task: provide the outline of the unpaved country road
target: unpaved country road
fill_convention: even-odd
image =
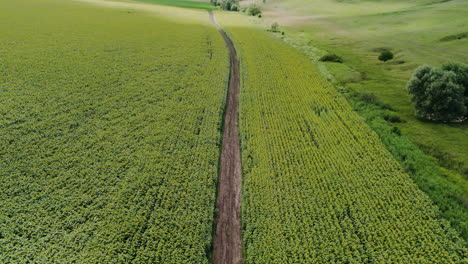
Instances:
[[[230,56],[230,74],[228,92],[226,105],[220,166],[220,172],[218,186],[216,228],[213,243],[213,264],[236,264],[243,263],[240,212],[241,170],[240,147],[240,143],[238,131],[238,99],[240,83],[239,66],[237,54],[232,41],[217,23],[213,13],[209,12],[211,21],[221,34],[229,50]]]

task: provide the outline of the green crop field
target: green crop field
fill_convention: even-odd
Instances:
[[[209,22],[207,12],[165,7],[127,4],[118,9],[73,1],[51,0],[14,0],[0,3],[0,191],[0,263],[207,263],[211,242],[219,155],[220,131],[228,74],[228,54],[221,36]]]
[[[265,23],[268,25],[277,20],[288,31],[286,35],[305,48],[318,47],[325,53],[330,52],[343,56],[344,65],[328,64],[328,68],[346,88],[358,92],[375,94],[380,100],[394,108],[405,122],[397,125],[408,137],[428,154],[436,157],[441,165],[460,174],[468,181],[468,131],[467,122],[460,124],[436,124],[419,120],[414,117],[414,109],[405,86],[415,68],[422,64],[439,65],[448,61],[467,63],[468,59],[468,38],[450,39],[451,36],[456,36],[468,32],[468,2],[464,0],[451,0],[379,1],[291,0],[286,1],[268,0],[265,8],[273,10],[266,14]],[[391,49],[396,55],[394,60],[384,63],[378,61],[378,51],[384,48]],[[449,41],[441,41],[447,37]]]
[[[217,8],[216,7],[210,4],[209,3],[209,2],[193,0],[138,0],[136,1],[142,2],[155,4],[162,5],[166,5],[179,7],[186,8],[202,9],[209,10],[214,10]]]
[[[284,1],[270,0],[262,7],[266,9],[263,20],[254,21],[268,26],[274,21],[278,21],[281,29],[285,31],[284,41],[292,45],[308,55],[339,88],[358,112],[365,118],[367,123],[377,132],[386,146],[421,188],[440,208],[444,215],[468,242],[468,138],[468,122],[456,123],[437,123],[418,120],[414,115],[414,109],[406,89],[406,84],[415,68],[422,64],[438,65],[450,61],[466,63],[468,59],[466,32],[468,32],[468,2],[463,0],[441,1],[416,0],[412,1],[312,1],[292,0]],[[320,63],[317,59],[328,53],[335,53],[343,57],[344,63]],[[385,63],[379,61],[377,57],[382,49],[389,49],[395,53],[395,58]],[[397,122],[386,122],[389,116],[397,117]]]
[[[467,123],[430,123],[416,119],[404,85],[414,69],[421,63],[439,65],[447,60],[466,62],[467,1],[461,0],[379,0],[250,0],[239,3],[243,7],[255,2],[263,11],[262,17],[216,10],[228,5],[219,0],[217,7],[203,0],[0,0],[0,263],[97,263],[249,263],[465,263],[468,259],[467,242],[468,234]],[[319,62],[319,56],[333,52],[343,57],[344,63]],[[395,59],[385,63],[377,61],[378,51],[385,49],[395,52]],[[276,20],[280,30],[265,30]]]
[[[240,130],[242,146],[243,182],[242,214],[243,228],[244,257],[246,263],[459,263],[467,256],[463,242],[427,196],[421,191],[387,150],[378,137],[359,115],[353,111],[346,101],[309,60],[300,53],[269,34],[249,25],[242,16],[222,13],[219,19],[233,38],[241,55],[242,86],[240,98]]]

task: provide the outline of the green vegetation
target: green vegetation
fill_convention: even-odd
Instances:
[[[462,63],[468,61],[468,54],[466,50],[468,39],[463,38],[452,41],[439,41],[445,37],[468,32],[468,2],[463,0],[441,1],[422,0],[408,1],[357,1],[311,0],[306,5],[304,0],[269,0],[266,5],[261,6],[272,16],[263,18],[267,27],[270,21],[279,21],[282,25],[282,29],[288,33],[284,40],[299,48],[306,53],[315,53],[314,60],[317,60],[333,47],[333,51],[347,59],[343,64],[332,63],[326,64],[326,68],[344,90],[359,94],[373,94],[382,104],[392,108],[399,117],[406,122],[391,124],[400,130],[402,135],[426,154],[435,158],[430,160],[437,166],[441,166],[463,181],[456,181],[452,176],[445,179],[465,188],[468,184],[468,122],[450,123],[438,123],[421,120],[414,116],[414,106],[406,88],[406,84],[417,67],[423,64],[429,64],[438,67],[449,61]],[[375,59],[381,52],[390,48],[395,52],[395,58],[384,64]],[[468,192],[464,191],[463,199],[453,198],[454,201],[465,201],[459,203],[467,210]],[[302,19],[294,20],[294,16],[303,16]],[[430,173],[426,182],[432,181]]]
[[[241,58],[242,84],[240,99],[240,127],[242,147],[243,181],[242,211],[245,263],[406,263],[410,262],[427,263],[460,263],[467,252],[458,235],[440,215],[439,211],[403,170],[386,149],[379,138],[351,108],[340,94],[302,54],[261,30],[247,27],[245,20],[238,15],[223,13],[219,19],[233,37]]]
[[[445,41],[460,40],[468,37],[468,32],[462,32],[464,33],[455,34],[444,37],[439,40],[441,41]]]
[[[394,58],[394,54],[390,51],[388,50],[384,50],[386,51],[382,51],[378,58],[381,61],[385,62],[390,60]]]
[[[128,4],[125,9],[101,7],[73,1],[49,0],[14,0],[0,3],[0,116],[0,263],[209,263],[218,166],[221,122],[226,90],[228,58],[223,40],[209,22],[207,12],[154,5],[146,9],[166,12],[168,16],[155,15]],[[175,15],[179,22],[168,20]]]
[[[173,6],[185,8],[201,9],[210,10],[214,10],[217,8],[208,2],[193,0],[136,0],[136,1],[155,4]]]
[[[320,67],[322,73],[330,79],[351,104],[354,110],[358,112],[365,120],[368,125],[373,128],[387,148],[400,163],[417,184],[419,188],[428,194],[431,199],[441,210],[443,217],[450,221],[453,227],[457,229],[465,240],[465,246],[468,239],[468,207],[467,200],[468,186],[465,179],[458,173],[439,167],[435,159],[425,154],[418,146],[414,144],[400,128],[408,122],[407,118],[402,118],[389,104],[383,103],[374,93],[359,93],[347,88],[352,83],[363,78],[359,73],[351,71],[345,64],[325,64],[317,63],[318,59],[324,52],[316,48],[311,48],[309,41],[294,36],[283,39],[288,43],[304,53]],[[438,153],[438,160],[449,158],[443,153]],[[333,77],[330,72],[334,73]]]
[[[254,3],[252,4],[250,4],[247,10],[247,14],[251,16],[258,16],[260,17],[262,13],[262,12],[260,8],[261,7]]]
[[[279,32],[279,24],[276,22],[272,23],[272,24],[269,30],[269,31],[274,32]]]
[[[465,106],[467,107],[467,112],[468,110],[468,65],[464,64],[450,62],[442,65],[442,70],[447,71],[453,72],[455,75],[455,83],[464,88],[464,94],[463,94],[465,102]],[[468,116],[468,111],[466,114],[467,118]]]
[[[221,9],[229,11],[240,11],[239,2],[239,0],[210,0],[211,5],[215,6],[219,6]]]
[[[354,110],[364,117],[368,125],[376,131],[381,140],[392,154],[402,165],[407,173],[411,176],[421,190],[423,190],[440,209],[445,219],[449,220],[454,228],[458,231],[465,240],[468,240],[468,214],[466,198],[468,187],[463,179],[457,174],[437,166],[433,159],[425,154],[405,136],[394,132],[399,130],[394,123],[406,122],[394,112],[389,110],[378,101],[370,102],[366,102],[362,100],[362,95],[351,93],[345,93]]]
[[[327,54],[323,56],[319,59],[319,60],[323,62],[332,62],[343,63],[343,59],[339,56],[335,54]]]
[[[427,65],[420,66],[415,72],[407,85],[408,89],[412,96],[412,101],[415,103],[416,115],[420,118],[437,121],[450,121],[463,118],[466,114],[467,110],[464,96],[465,88],[463,84],[468,82],[468,68],[462,66],[458,67],[456,64],[452,64],[455,71],[444,71],[443,69],[433,68]],[[461,71],[457,76],[457,69]]]

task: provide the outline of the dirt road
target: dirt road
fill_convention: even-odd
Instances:
[[[220,166],[220,173],[218,187],[217,208],[216,227],[213,244],[213,264],[236,264],[243,263],[242,254],[242,243],[240,213],[241,170],[240,147],[238,128],[238,99],[240,82],[239,67],[239,63],[236,51],[232,41],[217,23],[213,13],[210,11],[210,18],[212,23],[218,30],[224,39],[229,50],[230,56],[230,76],[225,115]]]

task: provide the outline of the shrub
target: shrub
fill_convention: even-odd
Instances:
[[[257,16],[261,15],[262,12],[259,6],[255,4],[251,4],[248,9],[248,14],[252,16]]]
[[[319,59],[319,60],[323,62],[332,62],[343,63],[343,59],[339,56],[335,54],[328,54],[323,56]]]
[[[404,119],[403,121],[396,113],[392,112],[388,112],[383,115],[384,120],[385,120],[391,123],[404,123]]]
[[[465,89],[457,82],[457,75],[452,71],[445,71],[441,69],[433,68],[427,65],[418,67],[407,85],[407,89],[412,96],[412,100],[415,104],[415,113],[418,117],[430,120],[439,121],[449,121],[463,117],[466,113],[466,108],[463,94]]]
[[[378,58],[380,61],[384,61],[385,62],[394,58],[394,56],[392,52],[388,50],[384,50],[386,51],[382,51]]]
[[[274,32],[278,32],[279,30],[279,24],[276,22],[274,22],[271,26],[271,27],[270,31]]]
[[[240,9],[239,5],[235,4],[232,5],[230,10],[233,11],[239,11]]]
[[[273,32],[277,33],[282,31],[279,30],[279,24],[276,22],[275,22],[271,25],[270,29],[267,29],[267,31]],[[283,34],[284,36],[284,31]]]

